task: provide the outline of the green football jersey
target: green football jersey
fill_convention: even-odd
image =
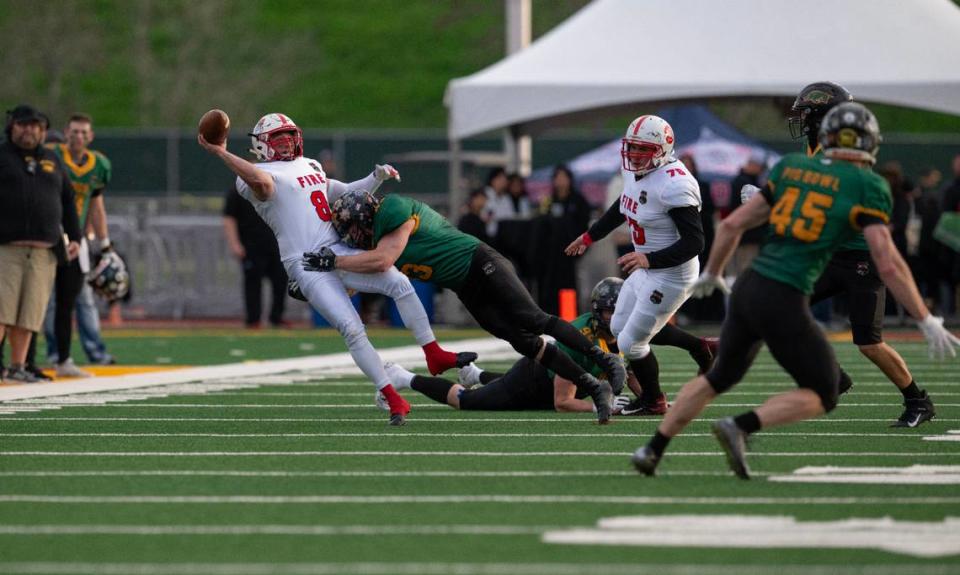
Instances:
[[[75,193],[76,207],[81,227],[86,226],[86,219],[91,199],[98,190],[102,190],[109,184],[112,174],[111,162],[102,153],[92,150],[88,150],[83,162],[79,165],[74,162],[65,144],[54,144],[48,146],[61,160],[65,166]]]
[[[401,272],[413,279],[431,282],[443,287],[456,290],[460,287],[469,271],[475,250],[480,240],[456,229],[441,215],[422,202],[395,195],[388,195],[382,201],[374,217],[374,246],[382,238],[412,218],[416,223],[403,252],[394,264]]]
[[[856,233],[851,239],[838,246],[837,251],[869,251],[869,248],[862,233]],[[807,155],[811,157],[820,157],[822,154],[822,150],[819,144],[815,150],[811,150],[807,147]]]
[[[792,286],[807,294],[812,293],[814,285],[834,252],[861,231],[856,222],[858,216],[865,213],[889,222],[892,199],[887,182],[871,170],[843,161],[834,161],[820,156],[808,157],[802,154],[791,154],[786,156],[772,169],[768,184],[774,201],[769,218],[767,240],[752,264],[753,270],[764,276]]]
[[[575,327],[593,343],[598,346],[605,352],[610,352],[608,344],[593,330],[592,313],[586,313],[579,316],[570,323]],[[606,379],[606,373],[584,354],[573,350],[558,341],[557,344],[558,348],[587,372],[600,379]],[[555,374],[550,370],[549,374],[551,381]]]

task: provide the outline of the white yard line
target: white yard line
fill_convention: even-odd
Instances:
[[[0,402],[13,400],[115,391],[162,385],[177,384],[229,378],[249,378],[275,375],[280,373],[313,370],[357,369],[349,353],[334,354],[287,359],[237,363],[217,366],[188,368],[156,372],[110,377],[101,377],[64,382],[10,386],[0,387]],[[419,346],[394,347],[377,350],[384,361],[398,362],[412,368],[424,367],[423,352]],[[494,356],[510,350],[509,344],[493,338],[478,338],[454,342],[457,349],[474,351],[482,355]]]
[[[218,563],[214,562],[190,563],[0,562],[0,573],[14,573],[24,575],[452,575],[594,575],[601,573],[608,575],[874,575],[956,575],[956,565],[920,563],[863,564],[859,565],[789,564],[782,563],[739,565],[700,563],[665,564],[633,562],[603,563],[592,562],[578,563],[549,562],[531,563],[401,562],[385,561],[380,562],[290,563]]]
[[[67,437],[178,438],[184,437],[197,438],[323,438],[332,437],[355,438],[369,437],[380,438],[420,437],[485,438],[529,438],[533,437],[550,438],[576,437],[587,438],[598,438],[621,437],[638,438],[637,433],[611,433],[600,430],[594,433],[547,433],[479,432],[475,433],[463,432],[318,432],[284,433],[201,433],[180,432],[164,433],[138,432],[134,433],[118,432],[98,432],[84,433],[74,432],[52,433],[2,433],[3,438],[24,437]],[[765,433],[763,437],[877,437],[887,439],[904,439],[915,441],[917,436],[913,434],[883,433],[823,432],[774,432]],[[683,433],[680,437],[714,437],[713,433]],[[946,437],[953,441],[960,441],[960,435],[932,436],[933,437]]]
[[[668,497],[646,496],[586,496],[561,494],[541,495],[483,495],[467,494],[445,495],[384,495],[362,496],[336,495],[269,496],[265,495],[213,495],[181,496],[148,495],[103,496],[4,494],[0,496],[0,503],[102,504],[293,504],[368,505],[401,504],[549,504],[673,505],[678,504],[701,505],[951,505],[960,504],[960,497]]]
[[[438,457],[442,456],[457,457],[621,457],[631,456],[633,452],[563,451],[411,451],[337,451],[316,450],[312,451],[0,451],[0,456],[11,457],[314,457],[325,456],[340,457],[347,456],[370,457]],[[947,452],[777,452],[754,451],[751,455],[768,457],[960,457],[960,451]],[[723,454],[718,451],[674,451],[667,452],[670,457],[715,457]]]
[[[28,417],[13,416],[0,418],[0,426],[5,422],[84,421],[117,422],[265,422],[302,422],[325,423],[368,422],[384,422],[384,417],[327,418],[321,417],[279,418],[241,417],[224,418],[206,417],[110,417],[54,416]],[[506,417],[502,418],[472,417],[473,412],[465,412],[457,417],[432,417],[426,418],[408,417],[407,422],[426,423],[488,423],[495,422],[518,423],[540,423],[595,424],[595,418],[585,414],[579,417]],[[796,422],[800,424],[843,423],[891,423],[894,418],[822,418]],[[643,424],[655,423],[659,420],[642,417],[614,417],[617,424],[633,422]],[[936,422],[960,422],[958,418],[942,418],[938,416]],[[717,418],[698,418],[693,422],[713,422]]]
[[[504,471],[263,471],[241,470],[113,470],[109,471],[20,471],[0,472],[0,477],[178,477],[202,476],[290,478],[295,477],[332,477],[336,478],[377,477],[411,478],[430,477],[456,477],[460,478],[485,477],[606,477],[614,476],[635,477],[636,471],[612,471],[608,470],[586,471],[555,470],[551,471],[530,471],[526,470]],[[667,476],[707,476],[726,477],[731,474],[726,471],[700,471],[678,470],[676,471],[658,471],[658,475]],[[764,472],[752,472],[752,475],[768,475]]]
[[[227,403],[132,403],[100,403],[72,402],[64,403],[40,401],[13,405],[56,407],[91,407],[107,405],[112,408],[148,408],[185,409],[320,409],[364,409],[373,407],[373,401],[357,404],[344,404],[262,403],[231,404]],[[892,401],[883,403],[842,403],[841,408],[882,407],[897,407],[901,403]],[[757,407],[758,403],[732,403],[714,402],[707,408],[746,407]],[[450,409],[449,406],[436,403],[430,403],[410,402],[411,407],[418,409]],[[960,407],[960,403],[945,403],[937,402],[936,407]]]

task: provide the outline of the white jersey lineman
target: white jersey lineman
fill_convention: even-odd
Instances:
[[[373,192],[379,184],[373,174],[361,180],[347,184],[328,178],[317,161],[302,156],[292,160],[257,163],[256,167],[272,176],[275,185],[273,197],[266,201],[258,200],[248,185],[239,176],[236,181],[237,191],[252,204],[258,214],[273,231],[277,239],[281,258],[289,278],[297,282],[302,292],[309,302],[344,338],[357,366],[381,389],[391,383],[376,352],[367,339],[361,320],[347,293],[347,288],[362,292],[382,294],[394,299],[404,323],[412,332],[421,347],[435,340],[427,315],[408,278],[394,268],[382,273],[363,274],[339,270],[333,273],[314,273],[304,271],[301,266],[303,253],[319,251],[323,247],[329,247],[340,256],[360,252],[342,243],[331,222],[332,213],[330,207],[335,199],[348,191],[363,189]]]
[[[610,323],[612,332],[617,337],[620,350],[630,359],[642,358],[648,354],[650,340],[687,299],[690,287],[699,275],[699,262],[696,256],[674,267],[655,269],[639,269],[630,274],[621,291]],[[620,212],[626,219],[635,251],[646,254],[667,248],[681,238],[678,229],[668,212],[673,209],[691,206],[700,210],[701,204],[699,185],[682,162],[675,159],[642,176],[627,170],[622,171],[624,185],[620,200]]]

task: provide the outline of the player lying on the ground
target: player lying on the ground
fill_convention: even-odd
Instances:
[[[568,380],[552,372],[540,364],[524,357],[520,359],[504,374],[481,370],[473,364],[459,369],[459,384],[442,378],[417,375],[396,364],[385,365],[396,389],[410,388],[434,400],[462,410],[554,410],[564,412],[591,412],[595,405]],[[591,312],[581,315],[571,324],[602,349],[617,352],[617,340],[610,332],[609,324],[623,282],[620,278],[610,277],[600,281],[591,292]],[[642,391],[633,374],[628,374],[627,385],[636,397],[617,396],[613,415],[646,415],[638,402]],[[603,377],[602,371],[590,362],[587,357],[560,344],[560,348],[582,367],[597,377]],[[708,369],[712,356],[700,356],[699,369]],[[377,404],[384,409],[385,401],[377,394]],[[703,347],[709,354],[710,348],[705,340]]]
[[[304,268],[313,271],[385,272],[394,266],[411,277],[447,288],[455,293],[482,328],[497,337],[506,340],[520,354],[561,375],[594,400],[599,423],[608,423],[611,412],[613,395],[624,388],[626,373],[619,356],[603,351],[568,322],[545,313],[536,305],[508,260],[485,243],[456,229],[442,216],[421,202],[393,194],[381,200],[366,192],[360,191],[342,195],[333,205],[333,224],[344,239],[354,246],[369,250],[355,255],[339,255],[328,248],[304,255]],[[567,347],[588,357],[608,375],[609,383],[596,379],[554,344],[545,342],[541,334],[548,334]]]
[[[260,119],[251,133],[252,151],[260,162],[253,164],[227,151],[225,141],[218,145],[209,143],[199,134],[198,141],[203,148],[223,161],[237,176],[237,192],[249,201],[275,234],[287,274],[310,303],[343,337],[356,364],[390,401],[391,425],[402,425],[410,406],[393,388],[376,351],[368,340],[364,327],[346,292],[347,288],[386,295],[394,300],[404,322],[424,350],[429,370],[434,373],[465,364],[476,358],[475,354],[458,355],[441,349],[435,338],[426,313],[408,278],[393,269],[373,270],[369,273],[310,274],[303,271],[300,260],[304,251],[333,248],[344,254],[359,251],[341,244],[339,236],[331,223],[330,201],[357,189],[375,189],[388,179],[399,179],[399,174],[390,166],[376,166],[374,171],[364,179],[347,184],[328,178],[317,161],[303,157],[302,132],[291,119],[281,114],[268,114]]]
[[[707,294],[724,283],[720,275],[745,230],[769,221],[767,240],[748,272],[736,281],[722,328],[717,360],[707,374],[691,380],[679,392],[672,407],[649,442],[634,453],[632,461],[639,472],[653,476],[667,444],[717,397],[741,381],[765,342],[772,356],[797,383],[798,389],[775,395],[755,410],[714,422],[712,431],[726,453],[730,467],[739,478],[750,478],[746,458],[746,438],[751,432],[817,417],[836,408],[841,374],[831,346],[809,311],[809,295],[834,251],[862,229],[880,277],[919,326],[930,346],[931,352],[942,356],[960,343],[925,306],[906,264],[894,245],[887,225],[892,199],[887,182],[871,170],[880,144],[879,126],[873,114],[860,103],[846,102],[833,107],[824,118],[818,135],[824,156],[787,155],[772,169],[766,189],[731,214],[720,224],[704,275],[696,282],[695,290]]]
[[[632,232],[633,251],[616,260],[629,275],[610,326],[621,350],[642,387],[641,407],[649,415],[661,415],[667,411],[667,399],[659,384],[659,366],[650,346],[652,341],[690,295],[690,287],[699,275],[699,256],[705,241],[700,214],[701,202],[699,184],[674,155],[674,134],[669,124],[658,116],[644,115],[631,122],[622,141],[621,149],[623,190],[620,197],[597,222],[564,249],[568,256],[581,256],[592,243],[603,238],[626,221]]]

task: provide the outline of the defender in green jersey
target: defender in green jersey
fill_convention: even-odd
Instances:
[[[417,375],[394,363],[385,367],[397,389],[410,388],[440,403],[462,410],[555,410],[559,412],[591,412],[594,404],[584,400],[586,394],[575,387],[573,383],[530,359],[523,356],[505,373],[496,373],[483,370],[471,364],[460,369],[457,383],[441,378]],[[604,351],[618,353],[617,338],[611,334],[610,323],[623,282],[619,277],[609,277],[598,282],[591,292],[591,311],[576,318],[571,324]],[[615,400],[614,415],[640,415],[639,397],[642,391],[639,383],[633,373],[628,373],[627,385],[635,396],[620,395]],[[559,348],[585,370],[599,378],[606,376],[587,356],[561,344]],[[383,409],[385,400],[377,396],[377,404]]]
[[[519,353],[562,375],[591,397],[597,406],[599,423],[609,422],[614,391],[620,392],[626,380],[625,368],[617,355],[603,351],[567,322],[543,312],[534,302],[508,260],[484,243],[457,230],[436,212],[421,202],[395,195],[389,195],[381,201],[361,191],[345,194],[335,201],[331,211],[334,226],[347,243],[368,250],[363,253],[338,257],[328,248],[312,254],[304,254],[304,270],[322,272],[337,269],[362,273],[383,271],[394,265],[402,272],[415,279],[432,282],[455,292],[467,309],[486,331],[509,342]],[[587,356],[607,373],[610,383],[597,380],[557,347],[541,338],[542,333],[551,335],[560,343]]]
[[[892,427],[915,427],[935,416],[934,404],[926,392],[918,387],[905,361],[895,349],[884,341],[882,335],[886,290],[871,259],[863,233],[856,233],[852,238],[841,244],[814,286],[811,298],[811,305],[831,297],[845,294],[853,340],[862,354],[878,367],[903,395],[904,410]],[[853,98],[842,86],[829,82],[818,82],[806,86],[797,97],[793,106],[794,116],[790,125],[802,128],[795,137],[805,138],[807,155],[820,156],[817,136],[821,122],[826,112],[835,105]]]
[[[833,350],[809,313],[809,292],[834,250],[862,229],[882,279],[920,327],[933,353],[954,355],[960,340],[943,328],[942,319],[933,317],[922,301],[909,270],[893,244],[886,222],[889,194],[870,169],[881,141],[876,117],[863,105],[851,102],[836,105],[823,119],[819,140],[824,150],[824,158],[807,158],[801,155],[788,155],[774,169],[766,190],[733,212],[719,227],[706,269],[693,289],[722,285],[719,274],[735,248],[743,231],[769,221],[769,238],[749,272],[736,281],[722,330],[718,357],[711,371],[685,384],[652,439],[635,453],[632,460],[638,472],[652,476],[671,438],[680,433],[716,396],[726,391],[742,379],[764,342],[780,365],[792,376],[800,388],[774,396],[756,410],[716,421],[712,430],[726,453],[730,467],[739,478],[749,479],[744,438],[760,429],[805,420],[830,411],[836,406],[840,374]]]

